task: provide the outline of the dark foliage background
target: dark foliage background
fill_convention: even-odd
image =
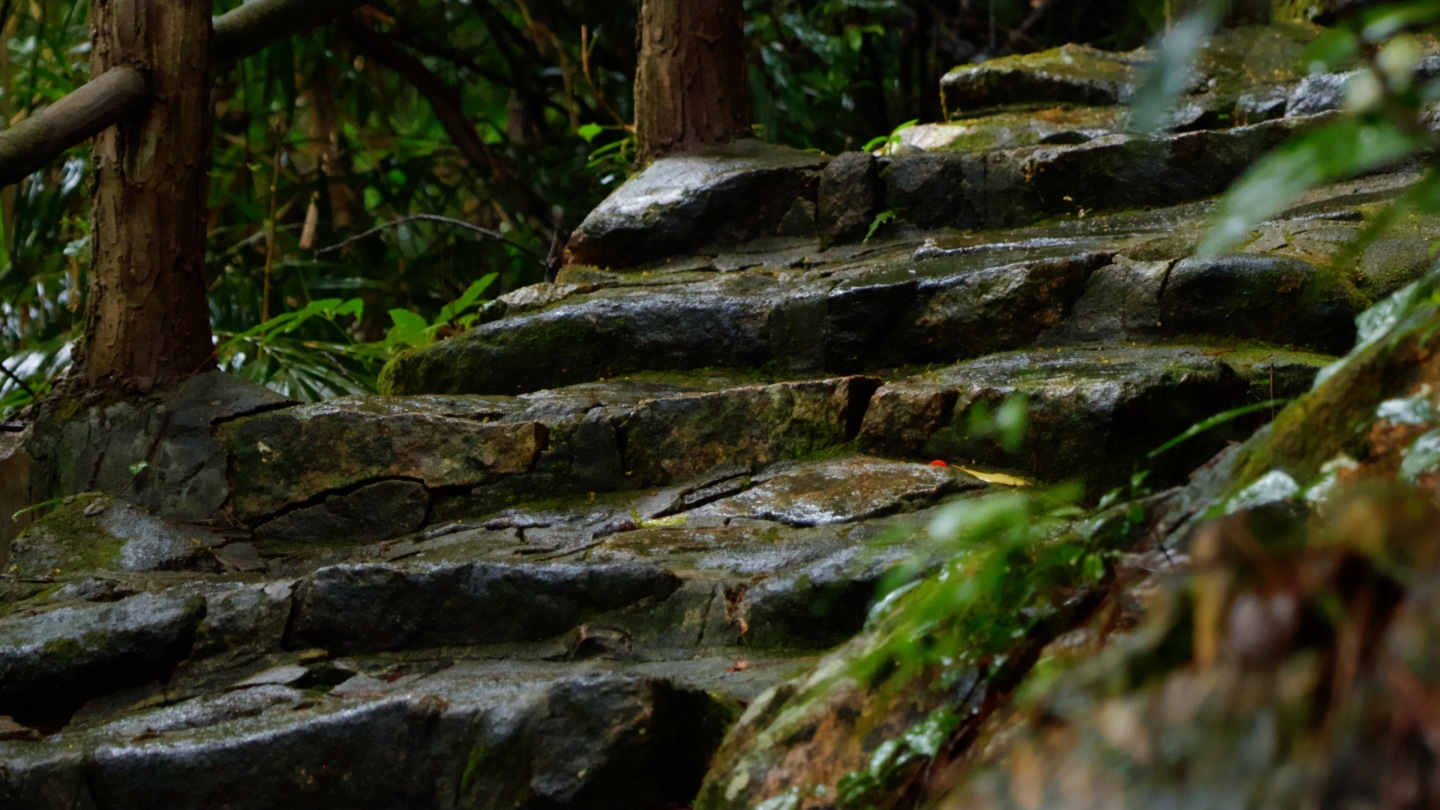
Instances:
[[[485,298],[538,281],[567,234],[630,170],[636,3],[569,0],[386,0],[363,7],[354,17],[281,43],[216,77],[208,279],[221,364],[305,400],[368,389],[385,354],[463,324],[463,312],[441,310],[492,272]],[[1072,41],[1133,48],[1163,24],[1161,4],[1128,0],[746,0],[757,133],[768,140],[832,152],[856,147],[906,121],[939,119],[938,79],[955,64]],[[82,147],[0,195],[0,358],[38,390],[65,366],[81,313],[89,255],[88,150]],[[0,4],[0,118],[12,124],[88,79],[87,0],[3,0]],[[506,242],[435,220],[403,223],[329,253],[316,251],[412,214],[439,215],[503,234]],[[30,395],[8,380],[0,380],[0,412],[22,405]],[[215,0],[217,15],[240,0]]]

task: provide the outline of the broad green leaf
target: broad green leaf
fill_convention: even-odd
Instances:
[[[352,316],[358,319],[363,317],[364,307],[363,299],[357,298],[351,298],[340,305],[331,313],[333,317],[347,316]]]
[[[1440,428],[1426,433],[1415,440],[1404,452],[1404,457],[1398,473],[1403,480],[1412,483],[1425,473],[1440,469]]]
[[[1426,393],[1412,397],[1386,400],[1377,406],[1376,413],[1377,418],[1397,424],[1422,425],[1435,421],[1438,415],[1430,394]]]
[[[388,311],[394,325],[387,334],[386,343],[392,346],[404,345],[410,347],[418,347],[426,345],[431,341],[428,330],[430,326],[423,317],[408,310],[398,308]]]
[[[343,304],[342,300],[338,298],[329,298],[313,301],[295,313],[284,326],[283,332],[292,332],[306,321],[316,316],[329,318],[332,311]]]
[[[1300,486],[1290,475],[1281,470],[1272,470],[1235,495],[1224,507],[1224,514],[1232,514],[1247,509],[1291,498],[1300,492]]]
[[[996,428],[1003,446],[1012,453],[1020,450],[1028,425],[1028,404],[1024,396],[1013,395],[1004,402],[996,414]]]
[[[1325,29],[1306,49],[1302,57],[1310,73],[1318,73],[1341,69],[1351,64],[1360,52],[1360,41],[1354,32],[1339,28]]]

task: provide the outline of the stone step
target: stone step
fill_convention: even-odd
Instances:
[[[1246,437],[1280,408],[1216,428],[1153,458],[1150,452],[1210,417],[1260,402],[1295,397],[1309,389],[1318,371],[1335,358],[1307,352],[1239,346],[1142,346],[1100,343],[994,354],[882,385],[873,397],[856,442],[862,449],[910,458],[938,458],[961,463],[1016,470],[1046,481],[1079,480],[1092,497],[1127,482],[1132,474],[1145,469],[1155,487],[1177,482],[1232,440]],[[993,431],[976,431],[988,414],[996,414],[1012,397],[1025,404],[1027,426],[1020,444],[1010,447]]]
[[[609,808],[657,807],[693,797],[709,756],[742,703],[795,671],[797,661],[756,659],[742,667],[729,657],[632,664],[458,659],[333,659],[316,663],[293,656],[264,671],[214,681],[205,692],[183,682],[114,696],[110,706],[86,706],[67,730],[43,740],[23,739],[13,729],[0,744],[0,802],[7,808],[93,807],[94,796],[116,810],[171,807],[438,807],[471,806]]]
[[[257,541],[156,520],[112,496],[79,495],[27,531],[14,559],[27,578],[6,582],[0,607],[0,713],[20,722],[0,721],[0,798],[7,807],[67,806],[96,794],[116,808],[169,806],[194,801],[240,807],[279,806],[282,796],[312,795],[325,806],[453,806],[505,798],[508,807],[636,807],[683,801],[695,792],[706,761],[741,706],[861,628],[881,577],[901,561],[914,561],[922,540],[914,532],[898,533],[953,498],[984,497],[986,483],[955,469],[847,455],[839,459],[720,470],[680,485],[633,492],[618,498],[508,508],[469,525],[454,523],[389,541],[348,546],[273,539]],[[101,537],[107,553],[87,558],[71,553]],[[193,530],[193,556],[174,554]]]
[[[986,483],[956,469],[862,457],[775,465],[757,472],[731,467],[674,487],[623,493],[588,504],[516,507],[376,543],[212,536],[192,539],[195,557],[139,557],[130,551],[197,530],[157,520],[120,522],[136,508],[106,495],[79,496],[29,529],[14,550],[14,575],[0,628],[11,639],[5,688],[0,688],[0,714],[24,710],[34,691],[63,674],[72,710],[91,695],[79,687],[93,670],[149,660],[135,678],[164,677],[178,660],[217,659],[216,667],[306,646],[348,653],[547,642],[590,626],[613,630],[626,655],[685,653],[716,647],[826,646],[858,630],[883,573],[919,549],[919,535],[904,528],[926,522],[928,511],[951,499],[984,495]],[[87,645],[87,658],[60,654],[81,644],[87,633],[119,646]],[[74,552],[94,547],[99,538],[110,554],[85,558]],[[882,549],[868,546],[881,534],[893,535]],[[147,621],[153,613],[165,620],[156,630]]]
[[[839,248],[811,257],[784,252],[735,255],[722,273],[713,259],[650,274],[590,272],[589,281],[501,304],[506,317],[397,361],[389,376],[423,388],[524,390],[574,379],[584,381],[522,394],[361,397],[302,407],[219,374],[205,374],[157,401],[95,410],[85,420],[36,430],[49,444],[26,446],[42,471],[16,508],[87,488],[117,493],[159,515],[192,520],[231,515],[263,539],[379,541],[418,530],[427,523],[474,516],[538,498],[663,486],[729,463],[750,469],[843,446],[856,439],[872,403],[892,403],[906,385],[937,383],[922,374],[1001,351],[1092,351],[1085,346],[1190,346],[1232,359],[1246,355],[1232,337],[1279,343],[1298,335],[1310,346],[1331,351],[1354,335],[1350,313],[1372,294],[1393,289],[1427,267],[1435,223],[1421,219],[1366,250],[1354,267],[1329,265],[1324,257],[1363,227],[1365,217],[1414,178],[1400,173],[1323,189],[1257,232],[1246,254],[1203,261],[1185,259],[1204,206],[1087,219],[1004,233],[936,234],[923,243],[901,240],[871,249]],[[968,446],[925,449],[930,437],[905,437],[893,430],[866,433],[867,451],[918,460],[945,452],[1054,480],[1075,475],[1070,463],[973,451]],[[1192,374],[1188,385],[1215,384],[1219,411],[1289,393],[1304,380],[1280,380],[1271,393],[1268,373],[1241,398],[1233,378]],[[1175,425],[1132,420],[1129,446],[1106,435],[1066,439],[1099,453],[1109,446],[1150,449],[1173,436]],[[525,337],[549,324],[579,331],[554,346]],[[1136,458],[1116,456],[1112,468],[1090,481],[1091,489],[1111,485]],[[705,371],[638,373],[593,382],[621,368],[698,366]],[[946,393],[915,418],[950,423]],[[772,360],[762,371],[726,372],[719,362]],[[1003,369],[973,384],[998,390]],[[14,469],[26,455],[11,453],[3,463]],[[938,383],[959,395],[961,383]]]
[[[1428,244],[1440,230],[1440,222],[1422,220],[1338,266],[1337,248],[1360,233],[1367,216],[1415,177],[1401,172],[1323,189],[1257,230],[1254,239],[1233,256],[1186,259],[1206,227],[1207,205],[1189,205],[1135,214],[1084,217],[1091,203],[1075,197],[1072,209],[1082,215],[1044,226],[998,231],[903,236],[872,248],[845,246],[824,250],[803,241],[716,261],[702,256],[642,272],[606,272],[584,267],[565,268],[551,295],[495,306],[496,319],[438,344],[402,355],[386,367],[381,384],[392,394],[509,394],[548,389],[645,370],[681,370],[711,367],[764,367],[777,376],[872,373],[909,364],[950,363],[999,351],[1085,340],[1193,341],[1258,340],[1328,353],[1342,353],[1354,338],[1353,317],[1370,301],[1417,277],[1428,264]],[[1076,184],[1071,177],[1063,185],[1122,195],[1111,183]]]
[[[1097,488],[1123,482],[1145,453],[1209,416],[1259,401],[1297,395],[1330,358],[1312,353],[1231,345],[1145,347],[1106,342],[1002,353],[924,373],[891,378],[851,377],[732,387],[727,376],[672,376],[668,387],[650,383],[631,390],[624,379],[513,398],[455,396],[351,399],[273,411],[227,423],[219,431],[230,458],[231,509],[263,539],[315,539],[326,530],[364,541],[415,531],[428,520],[470,518],[512,502],[576,493],[621,491],[639,486],[664,486],[731,465],[754,471],[770,463],[846,446],[854,439],[870,453],[922,460],[938,458],[1018,469],[1045,480],[1081,479]],[[1035,429],[1024,450],[1006,453],[965,436],[980,407],[995,409],[1012,395],[1028,401]],[[1183,473],[1196,455],[1183,452],[1168,474]],[[274,449],[302,445],[314,452],[300,457]],[[1195,444],[1204,453],[1219,449],[1214,439]],[[1099,317],[1126,316],[1122,308],[1109,307]]]

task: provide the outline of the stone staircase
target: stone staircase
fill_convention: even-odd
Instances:
[[[1233,256],[1186,259],[1204,229],[1208,200],[1261,150],[1310,120],[1281,108],[1272,122],[1147,139],[1067,125],[1042,111],[994,113],[1044,129],[1039,141],[959,153],[910,145],[883,156],[820,157],[757,144],[661,162],[637,176],[586,223],[558,280],[504,296],[473,330],[396,360],[385,372],[386,395],[301,405],[213,373],[151,402],[45,417],[0,458],[0,476],[28,469],[30,502],[77,491],[13,542],[0,586],[0,808],[294,807],[664,808],[688,805],[723,734],[746,705],[861,629],[882,579],[902,561],[919,571],[937,564],[923,526],[945,503],[1003,492],[1017,480],[1080,482],[1092,499],[1148,469],[1150,486],[1170,485],[1267,417],[1264,412],[1212,429],[1152,459],[1147,453],[1210,415],[1299,394],[1354,338],[1354,314],[1426,268],[1436,224],[1423,220],[1340,267],[1326,257],[1416,175],[1398,170],[1321,190],[1265,225]],[[1023,442],[1005,442],[993,419],[1015,398],[1029,406]],[[1296,76],[1245,93],[1300,94]],[[884,210],[900,212],[866,241],[865,232]]]

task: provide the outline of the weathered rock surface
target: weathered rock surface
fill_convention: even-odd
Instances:
[[[945,807],[1119,806],[1138,799],[1249,807],[1302,805],[1320,794],[1367,803],[1396,790],[1422,796],[1430,781],[1415,764],[1429,754],[1401,719],[1433,669],[1434,567],[1440,542],[1434,498],[1440,457],[1429,438],[1440,433],[1435,354],[1423,347],[1439,321],[1431,280],[1372,310],[1361,321],[1362,344],[1265,429],[1203,469],[1189,484],[1099,517],[1059,540],[1087,550],[1139,547],[1112,581],[1065,574],[1064,597],[1036,604],[1031,593],[997,588],[994,598],[946,614],[955,627],[935,628],[930,589],[954,588],[938,578],[898,595],[866,630],[801,678],[760,698],[727,737],[695,806],[830,808],[838,795],[887,809],[924,801]],[[1018,609],[1028,629],[986,646],[983,634]],[[878,651],[904,649],[910,668],[873,665]],[[1032,692],[1019,706],[995,711],[1016,688]],[[926,648],[951,644],[973,652],[926,655]],[[955,642],[963,627],[981,637]]]
[[[227,499],[224,449],[211,434],[214,426],[230,419],[290,404],[284,397],[226,374],[206,373],[190,380],[177,389],[141,402],[120,403],[86,411],[84,417],[49,425],[41,422],[27,447],[35,469],[44,474],[32,477],[31,503],[38,503],[58,495],[90,491],[112,492],[160,515],[181,519],[204,519],[213,515]]]
[[[286,507],[309,502],[317,496],[385,479],[416,481],[428,488],[472,486],[529,470],[546,441],[545,427],[533,422],[499,424],[458,417],[426,403],[391,403],[382,400],[345,400],[266,413],[229,423],[222,429],[231,480],[247,482],[247,487],[233,492],[230,505],[240,519],[250,521],[277,514]],[[290,448],[305,448],[303,453],[292,452]]]
[[[1194,347],[1137,347],[1115,344],[1094,345],[998,354],[885,386],[876,397],[884,403],[869,413],[859,435],[860,445],[967,463],[1021,470],[1047,480],[1079,479],[1099,491],[1123,483],[1146,453],[1210,416],[1263,400],[1303,393],[1328,357],[1301,353]],[[1173,481],[1205,460],[1244,430],[1242,425],[1210,433],[1164,457],[1147,459],[1144,465],[1158,481]],[[1008,448],[1000,436],[975,433],[982,413],[995,413],[1013,396],[1025,402],[1029,426],[1022,443]]]
[[[942,102],[951,116],[958,116],[974,110],[1017,104],[1044,103],[1069,103],[1101,106],[1127,103],[1134,92],[1140,76],[1136,56],[1104,51],[1082,45],[1069,44],[1043,53],[999,58],[978,65],[959,67],[946,74],[941,81]]]
[[[674,275],[612,274],[603,278],[569,267],[602,288],[483,326],[443,343],[399,357],[386,370],[384,382],[390,392],[512,394],[648,370],[683,370],[717,366],[764,368],[772,375],[874,372],[909,364],[945,362],[1040,344],[1138,338],[1256,339],[1325,352],[1340,351],[1353,335],[1352,318],[1368,302],[1424,271],[1433,222],[1420,223],[1336,264],[1338,247],[1359,233],[1369,213],[1412,175],[1381,175],[1319,192],[1259,230],[1238,255],[1199,262],[1182,261],[1205,222],[1205,206],[1179,206],[1142,213],[1075,217],[1052,225],[982,233],[945,232],[902,238],[865,250],[842,246],[802,253],[755,253],[752,266],[722,272],[704,256]],[[1116,194],[1110,183],[1083,185]]]
[[[0,712],[28,724],[52,727],[62,725],[85,700],[169,677],[178,664],[189,657],[196,629],[204,613],[204,600],[141,594],[111,604],[57,607],[30,615],[17,612],[0,619]]]
[[[1232,322],[1234,336],[1281,343],[1287,335],[1307,334],[1306,344],[1331,353],[1341,352],[1354,343],[1354,317],[1361,311],[1363,299],[1348,278],[1337,272],[1324,270],[1297,259],[1280,256],[1238,256],[1206,261],[1183,260],[1171,268],[1160,304],[1160,320],[1168,328],[1182,333],[1196,331],[1216,322]]]
[[[868,539],[903,528],[907,513],[985,489],[983,482],[946,469],[874,459],[848,459],[732,472],[577,508],[514,507],[462,524],[348,549],[293,538],[257,543],[231,536],[209,551],[228,571],[249,560],[247,573],[208,574],[128,571],[115,564],[78,574],[50,571],[63,585],[6,603],[0,711],[57,735],[31,734],[0,742],[0,796],[22,808],[94,793],[116,807],[151,807],[198,800],[261,808],[304,794],[324,806],[489,806],[496,795],[519,807],[635,807],[685,800],[695,792],[707,758],[743,701],[790,674],[798,661],[764,649],[834,643],[859,629],[879,576],[912,552],[904,541],[877,557],[864,549]],[[50,537],[75,516],[63,511],[41,519],[24,537]],[[218,779],[211,772],[232,758],[242,762]]]
[[[548,639],[580,625],[587,617],[649,599],[661,602],[681,584],[674,575],[657,567],[632,564],[580,565],[559,562],[539,564],[470,563],[420,563],[415,565],[357,564],[325,567],[306,578],[299,590],[288,638],[290,646],[317,646],[345,653],[451,646],[468,646]]]
[[[472,806],[629,808],[655,806],[692,792],[704,765],[704,755],[734,710],[725,699],[705,693],[703,674],[688,688],[658,678],[617,673],[598,666],[472,662],[355,673],[320,698],[291,687],[242,684],[223,696],[145,711],[124,722],[100,722],[66,733],[72,744],[62,747],[0,741],[6,783],[0,793],[10,807],[53,807],[70,797],[103,796],[107,807],[128,808],[190,806],[280,807],[302,799],[316,807]],[[708,661],[689,666],[697,673],[724,664]]]
[[[637,264],[693,251],[715,242],[735,243],[773,234],[797,197],[814,200],[818,173],[827,160],[816,155],[748,139],[701,152],[675,155],[657,160],[590,213],[574,234],[566,249],[568,261],[603,266]]]
[[[11,574],[26,579],[51,577],[69,573],[103,570],[138,572],[170,570],[219,570],[211,556],[212,550],[224,544],[224,538],[199,527],[183,527],[165,521],[127,502],[104,494],[92,493],[71,498],[51,515],[50,519],[11,545]]]
[[[1362,316],[1358,337],[1397,365],[1331,365],[1355,337],[1354,314],[1426,272],[1440,225],[1423,216],[1355,254],[1337,251],[1416,177],[1400,170],[1314,191],[1226,257],[1189,259],[1217,192],[1257,155],[1324,111],[1343,77],[1302,81],[1292,64],[1314,28],[1229,31],[1210,45],[1168,134],[1127,134],[1127,99],[1146,56],[1072,48],[956,72],[945,92],[970,118],[906,131],[881,154],[826,158],[748,141],[708,154],[661,160],[627,184],[580,227],[558,280],[491,301],[471,331],[399,358],[383,372],[387,394],[299,406],[217,374],[145,403],[57,410],[0,448],[0,512],[95,489],[33,517],[0,578],[0,807],[214,806],[628,808],[675,806],[796,808],[919,799],[944,760],[995,762],[1028,779],[964,781],[965,801],[1039,806],[1061,782],[1103,805],[1112,781],[1085,747],[1094,713],[1159,729],[1122,738],[1158,751],[1174,723],[1211,721],[1175,696],[1196,693],[1260,714],[1263,704],[1232,700],[1243,673],[1260,671],[1293,648],[1322,652],[1294,670],[1327,684],[1323,643],[1293,644],[1270,585],[1298,580],[1330,591],[1390,576],[1365,550],[1266,563],[1211,604],[1197,588],[1160,636],[1175,639],[1218,603],[1249,631],[1222,636],[1228,669],[1206,669],[1197,636],[1126,655],[1155,669],[1165,689],[1142,696],[1067,684],[1044,712],[1063,726],[1050,738],[1008,707],[1018,685],[1037,690],[1032,664],[1074,661],[1135,626],[1159,570],[1182,565],[1205,536],[1201,515],[1229,509],[1296,537],[1296,492],[1319,491],[1351,474],[1337,456],[1433,487],[1433,364],[1418,343],[1387,343],[1386,330],[1424,328],[1424,290],[1390,314]],[[1083,523],[1014,496],[1025,484],[1068,481],[1132,499]],[[1041,527],[1040,539],[978,533],[966,547],[946,545],[947,525],[1003,526],[1003,518]],[[1177,490],[1168,487],[1298,397],[1266,433],[1224,453]],[[1376,396],[1395,399],[1369,432],[1311,429],[1374,421]],[[1129,773],[1163,761],[1117,743]],[[1225,412],[1231,415],[1150,457],[1150,451]],[[1407,612],[1425,616],[1424,588],[1407,586]],[[1362,654],[1362,689],[1385,688]],[[1378,771],[1363,755],[1333,772]],[[1325,599],[1313,588],[1294,599],[1308,611]],[[930,609],[920,627],[896,605]],[[1414,642],[1398,623],[1386,649]],[[1029,429],[1010,436],[1021,401]]]
[[[640,483],[664,483],[686,479],[724,465],[741,464],[751,466],[789,457],[798,457],[843,444],[855,435],[871,393],[878,387],[880,381],[862,376],[836,380],[790,383],[660,399],[640,404],[622,423],[627,471]]]
[[[857,242],[864,237],[874,219],[882,211],[883,193],[878,164],[875,157],[866,153],[852,152],[839,155],[826,166],[820,177],[817,200],[818,230],[826,242]]]

